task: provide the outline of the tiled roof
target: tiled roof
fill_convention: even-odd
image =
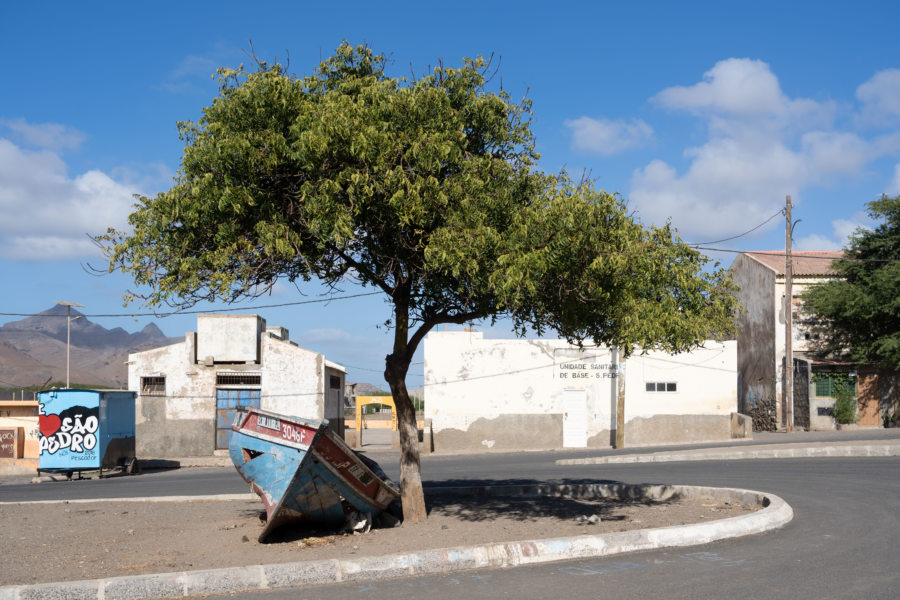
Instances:
[[[837,274],[832,265],[834,260],[843,258],[843,251],[798,251],[792,253],[792,268],[794,277],[813,276],[832,276]],[[755,251],[745,253],[775,271],[778,276],[785,276],[785,251]]]

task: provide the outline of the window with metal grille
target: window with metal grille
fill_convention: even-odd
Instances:
[[[151,376],[149,377],[141,377],[141,395],[165,395],[165,376]]]
[[[837,397],[843,390],[855,396],[857,395],[857,381],[855,377],[845,372],[830,372],[818,371],[813,374],[815,387],[814,392],[815,397],[821,397],[830,398]]]
[[[677,382],[647,382],[645,388],[647,392],[677,392]]]
[[[341,382],[340,377],[331,375],[333,376],[330,376],[330,389],[340,389],[341,387]]]
[[[218,372],[216,378],[216,384],[220,386],[223,385],[261,385],[261,374],[257,372]]]

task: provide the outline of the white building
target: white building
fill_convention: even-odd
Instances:
[[[749,435],[749,422],[737,410],[736,342],[710,342],[690,353],[675,355],[652,351],[619,361],[609,348],[586,347],[582,350],[561,340],[484,339],[481,332],[431,332],[425,340],[425,418],[430,419],[435,451],[549,449],[565,447],[608,447],[615,441],[618,376],[625,374],[624,415],[626,446],[643,446],[728,439]]]
[[[188,332],[184,342],[128,355],[128,389],[137,392],[136,407],[137,456],[144,459],[212,455],[217,451],[226,451],[230,437],[230,425],[237,408],[253,406],[285,414],[318,420],[327,418],[336,431],[343,435],[342,391],[345,379],[345,368],[329,361],[321,354],[301,348],[289,340],[288,331],[281,327],[266,327],[266,321],[257,315],[198,315],[197,332]]]

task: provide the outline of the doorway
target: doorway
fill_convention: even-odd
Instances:
[[[563,390],[563,448],[583,448],[587,446],[587,422],[588,418],[587,403],[587,390]]]

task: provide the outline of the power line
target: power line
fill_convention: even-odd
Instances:
[[[132,317],[150,316],[161,318],[178,315],[200,314],[245,311],[301,305],[351,299],[381,294],[383,292],[370,292],[359,294],[285,303],[243,307],[189,310],[181,310],[164,313],[151,312],[143,313],[97,314],[84,314],[83,317],[95,318]],[[65,313],[60,315],[37,313],[12,313],[0,312],[0,316],[40,317],[66,317]]]
[[[832,256],[824,256],[817,254],[805,254],[801,252],[791,252],[792,258],[801,258],[813,260],[839,261],[843,261],[863,263],[900,263],[900,259],[853,258],[845,253],[838,257]],[[706,247],[702,246],[694,246],[695,249],[709,251],[738,254],[775,256],[779,255],[783,256],[785,251],[752,251],[732,249]]]
[[[784,214],[784,210],[781,209],[763,222],[749,230],[738,235],[723,239],[711,241],[695,243],[686,243],[690,246],[700,246],[710,244],[715,244],[733,240],[747,235],[753,232],[767,224],[776,217]]]

